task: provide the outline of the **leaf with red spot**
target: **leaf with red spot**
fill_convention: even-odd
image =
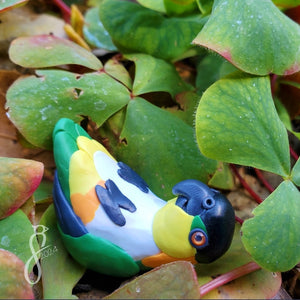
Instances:
[[[285,15],[273,4],[271,0],[247,0],[243,1],[227,0],[220,0],[215,3],[212,13],[208,21],[193,42],[193,43],[210,49],[218,53],[240,69],[251,74],[262,75],[273,73],[280,75],[284,74],[286,75],[294,73],[300,70],[300,58],[298,45],[300,44],[300,26]]]
[[[23,159],[9,158],[0,157],[0,197],[1,201],[0,206],[0,219],[4,218],[10,215],[18,209],[33,193],[39,185],[43,175],[44,168],[42,163],[36,161]]]
[[[10,252],[2,249],[0,249],[0,286],[1,296],[0,294],[1,299],[34,299],[34,295],[30,284],[26,280],[24,276],[24,264],[17,256]]]
[[[12,42],[9,51],[10,59],[15,63],[21,65],[22,67],[35,68],[42,68],[67,64],[77,64],[94,70],[98,70],[102,68],[102,64],[93,53],[68,40],[51,35],[35,35],[37,36],[25,37],[19,37]]]

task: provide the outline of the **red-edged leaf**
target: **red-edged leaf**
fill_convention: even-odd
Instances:
[[[18,209],[33,193],[39,185],[43,175],[44,165],[40,162],[29,160],[24,159],[10,158],[0,157],[0,200],[1,198],[0,207],[0,219],[4,218],[10,215]]]
[[[15,63],[24,67],[35,68],[42,68],[67,64],[74,64],[81,65],[94,70],[98,70],[102,68],[102,64],[93,53],[68,40],[51,35],[37,35],[35,36],[17,38],[12,43],[9,52],[10,59]]]
[[[10,252],[2,249],[0,249],[0,299],[34,299],[34,295],[30,284],[26,280],[24,276],[24,264],[17,256]]]
[[[3,0],[1,1],[0,2],[0,12],[3,12],[10,9],[23,5],[27,2],[29,1],[27,0]]]

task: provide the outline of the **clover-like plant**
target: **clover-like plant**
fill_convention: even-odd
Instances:
[[[35,146],[52,149],[51,136],[55,123],[64,116],[78,122],[93,121],[96,129],[94,133],[117,158],[128,164],[148,182],[152,190],[165,199],[172,196],[171,189],[175,183],[188,178],[199,179],[217,188],[230,189],[234,185],[228,164],[237,164],[256,168],[280,175],[284,181],[253,211],[254,217],[244,222],[241,228],[237,225],[233,245],[225,256],[208,267],[196,266],[197,275],[193,274],[185,292],[194,297],[202,296],[221,283],[206,283],[214,277],[245,265],[250,267],[236,273],[240,276],[260,267],[251,263],[252,259],[264,269],[247,276],[248,282],[243,287],[248,291],[255,285],[269,285],[270,293],[260,297],[272,297],[280,286],[280,276],[270,273],[292,269],[300,260],[300,192],[300,165],[299,160],[291,167],[288,130],[299,139],[299,135],[292,128],[290,114],[295,120],[300,112],[292,113],[294,105],[289,103],[289,114],[282,104],[285,87],[292,86],[299,95],[299,78],[290,77],[300,70],[300,26],[286,15],[284,9],[300,5],[300,1],[276,0],[181,0],[132,1],[113,0],[95,1],[86,13],[81,37],[93,48],[105,49],[107,54],[99,59],[91,52],[68,40],[49,35],[21,37],[13,41],[9,50],[10,60],[23,67],[37,69],[34,75],[20,78],[8,89],[6,106],[10,119],[26,139]],[[167,266],[147,275],[152,289],[157,276],[191,268],[184,264]],[[132,289],[139,285],[149,290],[146,278],[139,278],[110,297],[122,297],[125,288]],[[51,206],[42,219],[42,224],[53,227],[54,213]],[[50,274],[45,294],[54,298],[55,276]],[[69,276],[69,286],[83,271],[75,265],[76,276]],[[232,282],[225,291],[237,299]],[[62,262],[64,258],[44,264],[44,268],[54,266],[56,261]],[[190,290],[197,289],[197,280],[203,288],[200,294]],[[156,293],[146,292],[147,296],[157,297]],[[48,238],[55,241],[56,237],[52,232]],[[212,293],[213,298],[222,297]],[[187,69],[190,76],[184,76]],[[240,229],[243,236],[239,240]]]

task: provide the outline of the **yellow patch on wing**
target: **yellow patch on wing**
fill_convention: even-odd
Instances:
[[[98,151],[104,152],[104,153],[110,157],[115,160],[111,155],[106,149],[106,148],[95,140],[92,140],[88,138],[83,136],[79,136],[77,139],[77,145],[79,149],[85,152],[93,159],[94,153]]]
[[[144,258],[141,261],[144,266],[154,268],[160,266],[160,265],[176,261],[188,261],[192,263],[192,264],[196,264],[197,262],[194,256],[189,257],[185,258],[178,258],[172,257],[162,252],[161,253],[151,256]]]
[[[93,188],[101,179],[95,167],[93,159],[85,152],[81,150],[77,150],[79,151],[74,152],[70,160],[69,176],[70,192],[71,195],[76,193],[85,194]]]
[[[112,157],[106,149],[101,144],[96,141],[80,135],[77,140],[78,151],[74,152],[70,160],[69,176],[70,192],[70,197],[73,209],[77,216],[79,216],[83,223],[86,224],[93,220],[96,211],[99,207],[100,203],[95,191],[95,186],[98,184],[105,187],[105,182],[99,175],[96,169],[93,156],[96,151],[101,151],[111,157]]]

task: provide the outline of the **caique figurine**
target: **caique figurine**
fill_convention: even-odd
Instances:
[[[175,185],[172,192],[178,197],[166,202],[152,193],[145,181],[127,165],[121,162],[117,162],[103,146],[88,135],[85,130],[71,120],[65,118],[58,121],[53,132],[54,154],[57,170],[54,183],[54,202],[58,223],[58,227],[67,250],[81,265],[98,272],[109,275],[126,277],[162,264],[178,260],[185,260],[193,262],[208,263],[215,260],[225,253],[230,246],[234,231],[235,219],[233,208],[227,198],[219,192],[196,180],[185,180]]]

